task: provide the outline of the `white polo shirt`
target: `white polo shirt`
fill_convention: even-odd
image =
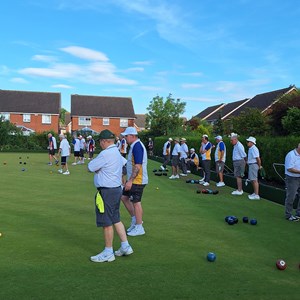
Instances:
[[[173,148],[172,155],[173,156],[178,156],[178,154],[179,154],[181,149],[179,144],[177,143],[176,143]]]
[[[68,140],[65,138],[63,138],[60,143],[59,149],[60,147],[61,151],[61,156],[64,157],[69,156],[70,154],[70,146]]]
[[[300,174],[293,173],[288,171],[288,169],[293,168],[300,170],[300,155],[295,149],[293,150],[292,150],[286,155],[285,160],[285,174],[292,177],[300,177]]]
[[[189,150],[188,151],[188,147],[186,143],[182,143],[184,144],[181,144],[180,149],[180,158],[185,158],[183,159],[187,158],[187,154]]]
[[[95,173],[94,178],[94,185],[97,187],[102,187],[113,188],[121,186],[122,182],[122,170],[123,164],[122,157],[117,147],[113,144],[100,152],[98,156],[89,162],[88,167],[90,171]]]
[[[240,160],[244,159],[247,155],[246,155],[244,147],[241,142],[238,141],[236,144],[236,146],[235,144],[233,148],[232,159],[233,161]]]
[[[247,163],[249,164],[253,164],[257,163],[257,162],[256,158],[260,157],[260,154],[258,148],[254,145],[253,145],[249,148],[248,152],[248,156]]]

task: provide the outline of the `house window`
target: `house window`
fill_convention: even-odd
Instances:
[[[51,124],[51,115],[47,115],[46,114],[42,115],[42,124]]]
[[[78,124],[78,125],[85,126],[91,126],[91,117],[79,117]]]
[[[28,122],[28,124],[31,120],[31,115],[29,114],[23,114],[23,122]]]
[[[128,119],[120,119],[120,127],[128,127]]]
[[[3,118],[4,121],[9,121],[10,119],[10,114],[8,113],[0,113],[0,117]]]
[[[104,126],[107,125],[105,126],[109,125],[109,118],[103,118],[103,124]]]

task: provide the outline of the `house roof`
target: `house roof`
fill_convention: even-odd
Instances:
[[[61,93],[38,92],[22,91],[4,90],[0,90],[0,112],[7,113],[32,113],[55,114],[60,114],[61,97]]]
[[[220,117],[223,119],[229,114],[236,109],[237,109],[242,105],[249,99],[245,99],[241,100],[222,105],[224,106],[219,107],[219,109],[214,112],[206,117],[205,120],[209,122],[210,121],[214,121],[220,118]]]
[[[133,109],[132,99],[129,97],[120,97],[98,96],[75,95],[71,95],[71,116],[80,116],[103,117],[108,117],[131,118],[135,118],[134,107]]]
[[[146,125],[146,114],[136,114],[135,125],[139,128],[144,128],[146,127],[145,123]]]
[[[202,119],[206,119],[208,117],[212,114],[216,112],[223,106],[225,105],[223,103],[218,105],[212,106],[211,106],[202,111],[194,117],[196,117]]]
[[[263,112],[264,111],[274,104],[280,97],[289,92],[296,89],[294,86],[290,86],[290,87],[277,90],[265,93],[259,94],[252,98],[242,106],[238,109],[231,113],[230,116],[236,116],[240,114],[243,111],[248,108],[256,108],[262,111]]]

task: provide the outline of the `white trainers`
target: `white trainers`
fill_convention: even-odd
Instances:
[[[171,179],[175,179],[175,177],[176,176],[172,175],[168,178]]]
[[[66,175],[70,175],[70,172],[68,170],[63,173],[61,174]]]
[[[75,162],[73,162],[72,165],[77,165],[77,163]]]
[[[175,179],[179,179],[180,178],[178,174],[174,176]]]
[[[131,246],[130,245],[125,248],[120,247],[119,250],[115,251],[115,255],[118,256],[127,256],[133,253],[133,250]]]
[[[160,166],[160,169],[164,171],[166,169],[162,166]]]
[[[64,170],[60,169],[57,171],[61,174],[64,172],[62,171]]]
[[[222,187],[225,186],[225,183],[223,182],[219,182],[215,185],[218,187]]]
[[[91,256],[90,259],[91,261],[96,262],[111,262],[115,260],[115,256],[114,253],[109,253],[105,250],[100,253],[94,256]]]
[[[243,191],[236,190],[231,193],[233,195],[243,195]]]
[[[247,197],[251,200],[260,200],[260,196],[255,194],[251,194],[253,195],[250,195]]]
[[[188,174],[180,173],[180,176],[186,177],[187,175]]]
[[[130,236],[135,236],[144,235],[145,233],[145,231],[142,225],[140,226],[135,226],[131,231],[126,234]]]
[[[137,223],[133,223],[133,221],[130,226],[126,231],[127,231],[127,233],[133,230],[136,224]]]
[[[207,182],[205,182],[201,185],[205,186],[209,186],[210,184]]]
[[[189,170],[187,170],[187,173],[190,174],[192,172]]]

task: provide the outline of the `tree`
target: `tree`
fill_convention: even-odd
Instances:
[[[269,124],[272,129],[274,135],[285,135],[289,133],[283,128],[283,124],[281,121],[284,116],[286,116],[289,108],[292,107],[300,108],[300,92],[298,91],[283,96],[275,103],[272,106],[269,110],[267,114],[269,117]]]
[[[222,116],[220,112],[218,118],[216,121],[213,125],[213,131],[215,135],[219,135],[223,136],[225,130],[224,127],[224,123],[222,119],[221,118]]]
[[[61,124],[65,124],[65,115],[67,111],[66,109],[62,108],[60,110],[60,115],[59,119]]]
[[[164,97],[157,96],[153,98],[147,108],[148,112],[146,118],[146,125],[151,131],[153,135],[158,136],[163,135],[167,135],[174,130],[183,125],[183,120],[179,117],[184,113],[185,109],[186,103],[181,101],[180,99],[174,99],[170,93],[164,102]]]
[[[293,108],[289,108],[287,112],[287,115],[282,118],[281,121],[282,125],[284,130],[286,130],[288,134],[295,135],[300,135],[300,109],[295,107],[291,107]]]
[[[250,135],[254,136],[256,135],[261,136],[265,136],[269,134],[270,132],[270,128],[268,124],[268,117],[262,114],[260,110],[252,108],[249,108],[244,111],[240,113],[240,115],[231,119],[231,120],[233,127],[233,131],[238,133],[242,135]]]

